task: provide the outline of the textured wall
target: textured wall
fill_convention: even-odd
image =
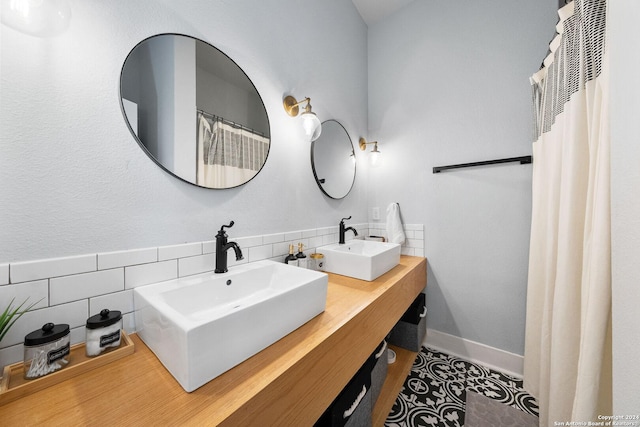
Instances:
[[[640,382],[640,366],[636,358],[640,352],[640,329],[638,325],[638,306],[640,302],[640,288],[638,278],[638,261],[640,257],[640,199],[637,192],[640,187],[640,146],[638,142],[640,131],[640,87],[637,82],[637,71],[640,67],[640,27],[636,24],[640,18],[640,4],[635,0],[609,2],[608,33],[610,50],[611,112],[612,230],[612,263],[613,359],[613,415],[640,415],[640,394],[637,389]]]
[[[360,172],[352,193],[341,202],[327,199],[316,186],[310,166],[309,144],[301,141],[302,131],[285,113],[281,104],[283,94],[312,97],[314,110],[323,121],[332,117],[341,121],[354,141],[367,131],[367,28],[350,1],[299,2],[295,0],[187,1],[86,1],[70,1],[72,14],[69,29],[58,37],[36,38],[1,25],[0,140],[0,263],[210,240],[221,224],[233,219],[237,222],[230,235],[243,236],[336,225],[341,217],[353,215],[355,221],[366,220],[366,192]],[[218,191],[201,189],[179,181],[158,168],[135,143],[123,119],[119,103],[119,72],[129,51],[143,38],[168,31],[195,36],[221,49],[244,69],[263,97],[271,121],[272,149],[263,171],[247,185],[237,189]]]
[[[476,2],[415,1],[369,29],[369,134],[372,140],[379,140],[384,163],[380,168],[370,171],[369,206],[385,206],[390,202],[399,202],[406,222],[425,223],[425,254],[429,260],[427,297],[429,328],[519,354],[523,354],[526,290],[531,200],[531,166],[515,164],[469,169],[433,174],[432,167],[531,154],[531,98],[528,77],[537,70],[546,53],[557,18],[555,1],[506,2],[495,0]]]

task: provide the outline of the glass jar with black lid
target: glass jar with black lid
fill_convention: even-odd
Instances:
[[[24,379],[33,379],[41,377],[61,369],[69,364],[70,344],[70,330],[68,324],[60,324],[46,323],[42,328],[34,331],[26,335],[24,341]]]
[[[110,348],[119,347],[121,340],[121,331],[123,324],[121,312],[114,310],[103,309],[97,314],[88,318],[86,324],[86,355],[90,357],[97,356],[103,352]]]

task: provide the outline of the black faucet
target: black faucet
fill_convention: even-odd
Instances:
[[[222,225],[216,236],[216,260],[215,273],[224,273],[228,271],[227,264],[227,251],[232,248],[234,249],[237,261],[242,260],[243,256],[241,249],[236,242],[227,242],[228,235],[224,232],[224,228],[230,228],[234,225],[234,221],[231,221],[229,225]]]
[[[357,232],[353,227],[349,227],[345,228],[344,220],[350,220],[351,216],[347,217],[349,218],[344,218],[340,221],[339,228],[339,244],[345,244],[345,232],[349,230],[351,230],[354,234],[354,236],[358,236]]]

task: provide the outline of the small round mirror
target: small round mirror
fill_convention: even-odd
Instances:
[[[121,104],[125,119],[136,141],[152,160],[169,173],[185,181],[198,186],[217,189],[232,188],[246,183],[259,173],[266,161],[270,146],[269,119],[262,99],[251,81],[239,66],[222,52],[204,41],[188,36],[176,34],[159,34],[143,40],[130,52],[123,65],[120,84]]]
[[[312,142],[311,149],[311,163],[316,182],[324,194],[333,199],[342,199],[349,193],[355,180],[356,166],[353,144],[347,132],[337,120],[328,120],[322,123],[322,134],[318,139]]]

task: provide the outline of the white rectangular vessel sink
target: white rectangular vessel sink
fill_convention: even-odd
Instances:
[[[324,270],[333,273],[368,281],[372,281],[399,264],[400,259],[401,245],[394,243],[359,240],[352,240],[342,244],[335,244],[324,246],[317,248],[317,252],[324,254],[325,259],[324,264]]]
[[[187,392],[194,390],[280,339],[325,310],[328,276],[324,273],[291,266],[277,262],[266,260],[232,267],[224,274],[207,273],[134,288],[135,318],[139,336]]]

